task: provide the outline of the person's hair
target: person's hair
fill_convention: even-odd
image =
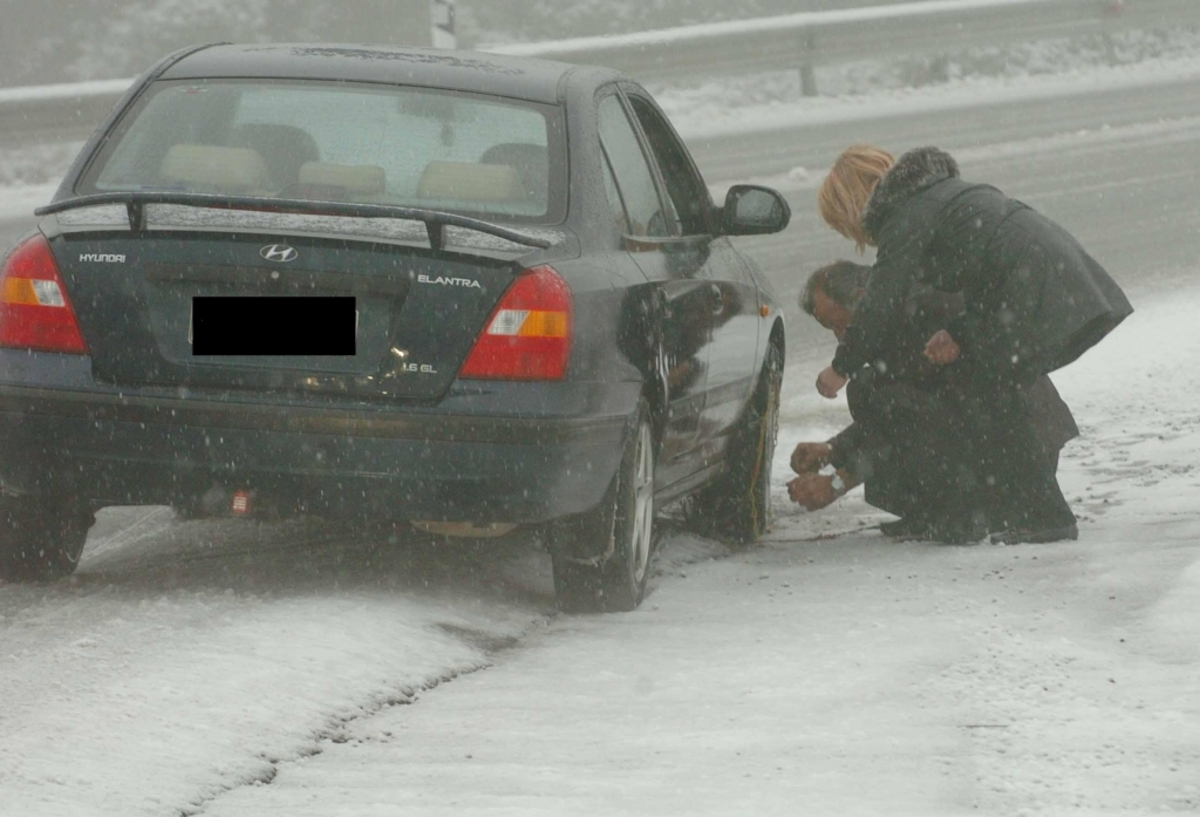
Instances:
[[[834,230],[854,241],[859,254],[863,253],[865,246],[871,242],[862,225],[861,218],[864,209],[877,183],[895,162],[894,156],[882,148],[865,144],[855,144],[844,150],[835,162],[818,191],[818,205],[821,216]]]
[[[815,293],[820,290],[835,304],[853,314],[872,271],[872,267],[845,260],[838,260],[814,271],[807,281],[800,298],[800,306],[809,315],[815,315]]]

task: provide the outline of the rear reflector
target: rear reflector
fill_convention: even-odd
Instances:
[[[565,375],[570,352],[572,299],[568,286],[553,268],[543,265],[525,271],[519,275],[501,299],[459,372],[460,378],[511,380],[561,380]]]
[[[48,242],[40,233],[19,245],[7,259],[0,274],[0,346],[78,354],[85,354],[87,349]]]

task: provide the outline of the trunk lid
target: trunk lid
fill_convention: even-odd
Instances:
[[[495,304],[513,279],[513,256],[528,252],[469,254],[384,241],[263,233],[200,231],[125,231],[68,233],[51,242],[90,351],[95,378],[116,385],[162,385],[206,389],[324,393],[380,399],[436,400],[447,390]],[[196,355],[190,342],[194,298],[258,298],[353,297],[356,316],[354,355]],[[319,325],[292,326],[276,324],[261,329],[281,334],[322,332],[330,328]]]

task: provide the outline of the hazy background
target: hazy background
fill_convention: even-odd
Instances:
[[[311,41],[417,43],[428,41],[428,0],[0,0],[0,87],[114,78],[134,76],[163,54],[192,43],[210,41]],[[458,7],[459,46],[601,34],[802,11],[895,3],[899,0],[691,0],[460,0]]]
[[[171,51],[196,43],[308,41],[395,44],[428,44],[430,40],[430,0],[0,0],[0,88],[134,77]],[[835,60],[815,66],[816,84],[822,97],[841,97],[939,85],[961,78],[982,77],[1017,80],[1032,74],[1072,74],[1090,67],[1137,64],[1148,59],[1200,55],[1200,31],[1170,30],[1124,32],[1111,36],[1092,34],[1057,40],[1024,43],[1008,41],[987,47],[956,47],[853,61]],[[457,29],[460,48],[619,33],[733,19],[897,3],[903,0],[616,0],[458,0]],[[755,106],[805,104],[798,62],[785,61],[772,71],[707,74],[664,82],[640,76],[675,122],[684,126]],[[0,146],[0,187],[49,185],[61,177],[82,144],[82,131],[54,139],[9,139]]]

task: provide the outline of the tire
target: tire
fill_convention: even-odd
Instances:
[[[0,579],[10,582],[31,582],[48,581],[71,575],[77,568],[89,529],[94,522],[94,515],[85,509],[72,508],[23,496],[23,498],[5,498],[0,506]]]
[[[773,342],[770,347],[754,394],[738,426],[732,434],[727,452],[728,468],[713,484],[701,490],[691,502],[691,515],[703,531],[735,546],[751,546],[770,530],[773,517],[770,479],[778,432],[779,405],[783,370],[783,354]]]
[[[625,612],[635,610],[644,599],[654,542],[654,483],[656,448],[648,404],[641,400],[633,435],[627,444],[617,473],[600,506],[573,525],[559,529],[554,535],[563,536],[598,537],[592,552],[611,553],[594,564],[569,558],[551,544],[555,592],[560,609],[569,612]]]

